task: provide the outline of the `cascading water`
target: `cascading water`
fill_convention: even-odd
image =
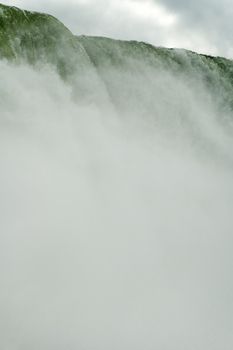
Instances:
[[[221,80],[221,72],[206,58],[180,52],[167,54],[176,55],[187,64],[182,74],[172,58],[156,65],[146,60],[139,60],[137,53],[144,44],[126,43],[84,37],[79,39],[90,64],[82,76],[77,71],[67,81],[62,79],[51,65],[29,66],[26,62],[11,63],[1,60],[0,65],[0,260],[1,287],[0,294],[0,344],[2,349],[46,350],[57,349],[147,349],[231,349],[233,344],[232,328],[232,226],[233,191],[232,174],[232,114],[230,96],[230,79]],[[124,56],[122,45],[127,49],[123,62],[112,59]],[[204,74],[210,66],[207,78]]]

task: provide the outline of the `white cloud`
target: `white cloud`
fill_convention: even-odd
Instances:
[[[160,5],[154,3],[149,0],[142,1],[138,0],[128,0],[121,3],[117,2],[113,2],[113,10],[120,11],[124,13],[128,13],[128,14],[132,19],[134,18],[138,20],[142,20],[155,21],[153,22],[162,27],[172,26],[176,21],[177,17],[173,14],[168,12],[165,8]]]

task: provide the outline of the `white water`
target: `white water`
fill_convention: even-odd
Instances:
[[[4,350],[90,349],[97,350],[181,349],[230,350],[233,345],[233,331],[232,233],[233,225],[232,216],[233,200],[231,130],[218,122],[219,114],[207,91],[197,85],[191,88],[169,76],[159,75],[153,91],[138,81],[141,97],[153,101],[153,110],[143,119],[139,104],[130,109],[119,115],[109,102],[99,108],[95,103],[75,103],[70,88],[48,69],[38,72],[23,66],[17,68],[1,62],[0,71],[0,246],[0,273],[1,277],[0,300],[0,348]],[[190,123],[178,118],[181,110]],[[121,85],[118,94],[125,94]]]

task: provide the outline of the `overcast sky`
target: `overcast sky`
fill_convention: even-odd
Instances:
[[[232,43],[233,25],[233,8],[231,0],[40,0],[36,1],[28,0],[0,0],[0,2],[17,6],[26,9],[47,12],[57,17],[75,34],[99,35],[123,39],[130,39],[146,41],[158,46],[175,47],[180,47],[190,49],[195,51],[225,56],[233,58],[233,47]]]

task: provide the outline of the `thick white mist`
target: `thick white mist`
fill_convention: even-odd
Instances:
[[[157,79],[149,89],[137,78],[139,103],[131,107],[129,95],[130,85],[134,86],[136,78],[130,75],[126,78],[128,84],[121,84],[114,72],[109,73],[109,79],[115,79],[115,85],[119,84],[119,98],[124,95],[129,99],[122,113],[108,101],[100,106],[95,101],[87,103],[75,102],[72,89],[48,68],[38,71],[26,66],[12,66],[2,62],[0,68],[0,232],[0,272],[1,278],[0,301],[0,348],[4,350],[61,350],[65,349],[106,350],[144,350],[233,349],[233,331],[232,232],[233,226],[232,215],[233,201],[231,131],[218,122],[218,109],[204,87],[177,80],[174,76],[158,72]],[[142,110],[142,102],[148,105]]]

